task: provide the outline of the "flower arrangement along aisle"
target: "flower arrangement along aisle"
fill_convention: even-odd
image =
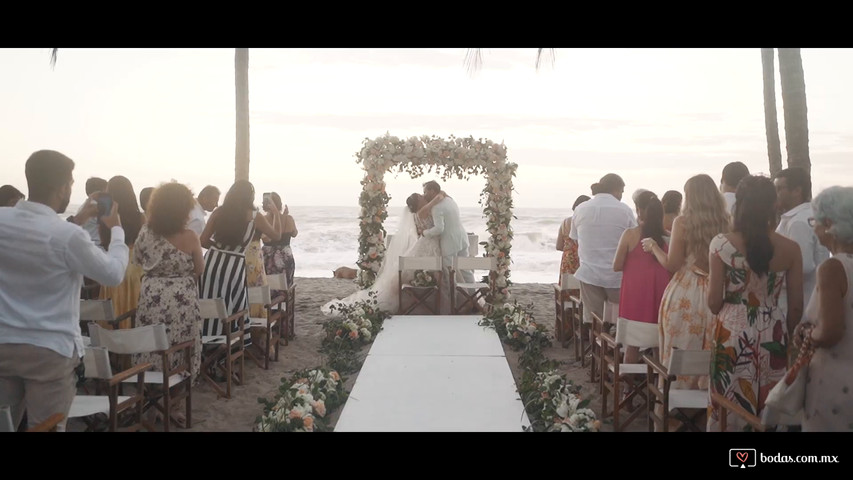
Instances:
[[[536,323],[532,314],[533,306],[522,307],[516,302],[494,306],[478,324],[491,327],[495,329],[500,339],[514,350],[524,350],[527,357],[538,360],[542,358],[541,349],[552,345],[546,325]]]
[[[549,432],[597,432],[601,426],[593,411],[587,407],[589,399],[582,399],[579,395],[581,387],[574,384],[566,379],[557,369],[537,373],[531,376],[525,375],[525,379],[519,389],[531,424],[527,430]]]
[[[342,304],[332,305],[330,309],[335,317],[328,321],[324,325],[325,336],[321,344],[321,352],[326,353],[328,357],[327,363],[329,367],[348,373],[356,370],[361,366],[356,357],[356,353],[363,346],[371,343],[382,327],[383,322],[391,316],[388,312],[378,309],[377,292],[369,292],[367,300],[350,304]]]
[[[279,392],[273,400],[258,399],[259,403],[264,404],[263,414],[256,419],[255,430],[261,432],[309,432],[330,430],[325,420],[327,416],[345,402],[347,394],[343,387],[344,380],[336,371],[321,368],[296,372],[289,380],[284,380],[279,388]]]

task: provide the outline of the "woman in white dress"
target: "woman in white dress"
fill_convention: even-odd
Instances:
[[[430,213],[433,206],[445,198],[444,192],[440,192],[432,201],[427,202],[423,195],[416,193],[407,198],[408,208],[403,212],[397,233],[393,235],[386,250],[384,259],[373,285],[367,289],[358,291],[347,297],[329,302],[320,308],[325,315],[331,315],[331,305],[347,305],[366,300],[371,292],[377,292],[378,308],[391,313],[397,313],[399,305],[398,291],[399,287],[399,273],[398,269],[400,256],[414,257],[441,256],[439,237],[427,237],[422,235],[423,231],[433,227],[433,221]],[[413,277],[413,272],[404,272],[403,282],[409,282]]]

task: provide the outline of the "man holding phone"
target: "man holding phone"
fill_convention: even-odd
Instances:
[[[57,151],[42,150],[33,153],[27,161],[25,169],[29,192],[27,200],[19,202],[14,208],[0,209],[0,323],[0,405],[11,405],[13,420],[18,425],[26,409],[29,426],[34,426],[56,413],[67,415],[76,392],[76,368],[84,351],[79,322],[80,292],[84,275],[106,286],[117,286],[122,282],[129,259],[128,249],[115,202],[99,220],[111,230],[111,241],[107,252],[100,250],[82,228],[59,218],[69,204],[72,190],[74,161]],[[96,206],[88,202],[81,212],[83,222],[96,213]],[[64,420],[57,428],[64,431]]]

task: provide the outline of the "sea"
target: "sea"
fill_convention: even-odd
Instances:
[[[359,229],[358,218],[360,207],[300,206],[289,205],[289,213],[294,217],[298,230],[298,236],[290,241],[295,260],[297,277],[320,278],[332,278],[332,271],[342,266],[356,268]],[[515,283],[554,283],[558,281],[561,253],[555,249],[557,233],[562,220],[571,214],[569,210],[542,208],[515,208],[510,225],[513,231],[513,241],[511,251],[511,281]],[[461,220],[467,231],[479,236],[479,241],[487,240],[486,220],[480,207],[460,207]],[[390,206],[384,226],[388,234],[395,234],[402,214],[408,211],[405,206]],[[79,205],[69,205],[63,218],[77,211]],[[483,255],[481,245],[478,254]]]

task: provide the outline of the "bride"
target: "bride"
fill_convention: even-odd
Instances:
[[[423,237],[422,232],[434,226],[431,214],[432,207],[446,197],[445,192],[440,192],[428,203],[422,194],[415,193],[407,198],[407,209],[403,211],[397,233],[393,235],[386,250],[384,259],[373,285],[367,289],[358,291],[347,297],[329,302],[320,308],[325,315],[331,315],[331,305],[347,305],[368,299],[369,292],[377,292],[378,308],[394,314],[398,312],[399,302],[398,291],[400,287],[398,268],[400,256],[414,257],[433,256],[441,256],[439,237]],[[414,272],[403,272],[403,283],[411,281]]]

